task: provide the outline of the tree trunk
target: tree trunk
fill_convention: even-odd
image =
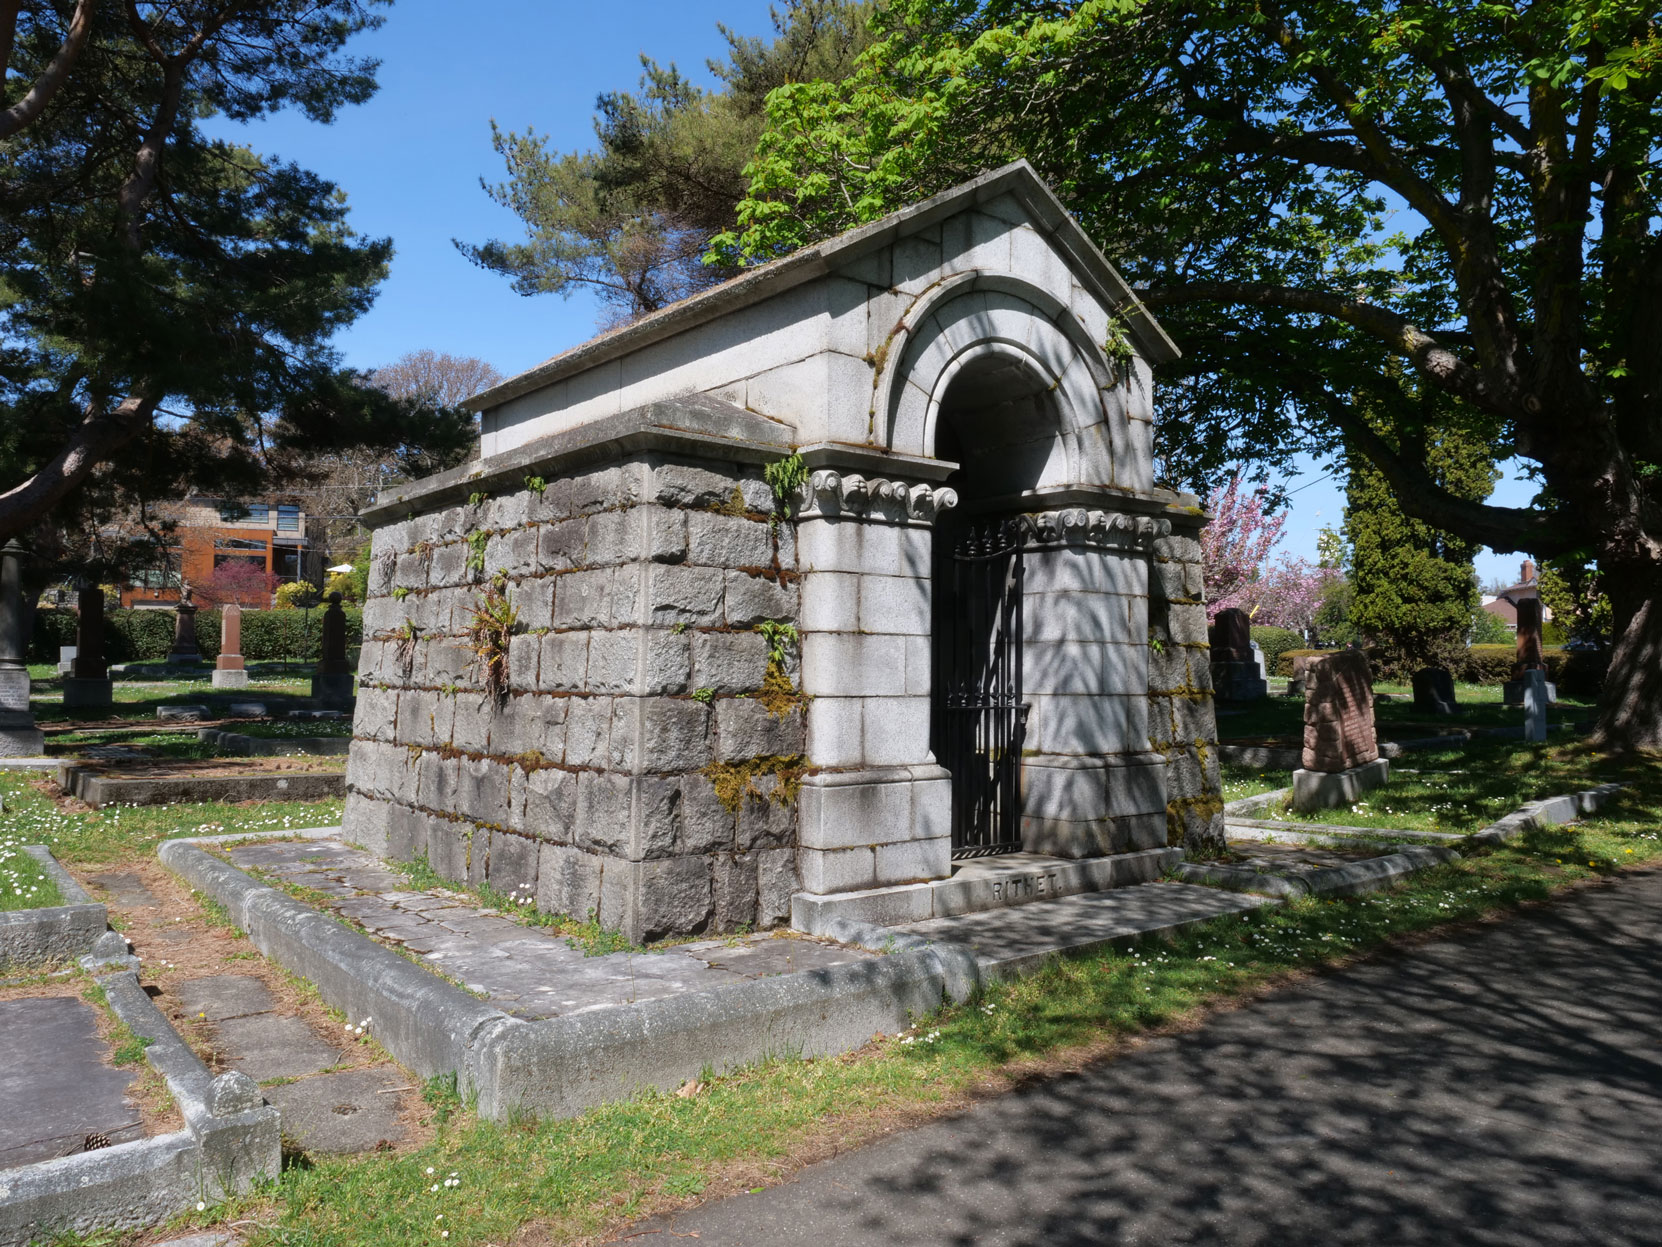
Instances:
[[[1662,750],[1662,569],[1624,567],[1601,579],[1611,585],[1615,644],[1599,703],[1598,724],[1592,743],[1608,750]]]

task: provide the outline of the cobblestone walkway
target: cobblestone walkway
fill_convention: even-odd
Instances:
[[[477,907],[468,896],[445,890],[422,891],[371,854],[336,840],[246,844],[229,851],[233,863],[328,895],[332,909],[385,942],[401,946],[510,1014],[530,1019],[567,1015],[779,974],[823,968],[875,956],[859,950],[790,935],[757,934],[696,941],[653,952],[589,956],[558,933],[522,924],[498,912]]]

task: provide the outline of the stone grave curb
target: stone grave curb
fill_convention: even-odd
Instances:
[[[199,840],[165,840],[158,852],[163,863],[193,887],[218,901],[262,953],[312,982],[324,1000],[353,1018],[371,1018],[371,1033],[399,1062],[423,1078],[455,1072],[462,1093],[476,1095],[480,1115],[497,1120],[522,1112],[564,1117],[652,1086],[670,1090],[710,1069],[730,1070],[775,1056],[823,1055],[857,1048],[878,1032],[896,1033],[950,996],[960,1000],[978,985],[982,976],[971,951],[844,919],[832,924],[826,935],[889,955],[878,961],[782,975],[533,1023],[511,1017],[325,914],[253,878],[204,851]],[[212,837],[221,843],[255,837]]]
[[[972,952],[957,945],[937,944],[850,920],[834,923],[848,942],[889,954],[880,959],[782,975],[538,1022],[518,1022],[489,1034],[481,1045],[478,1067],[479,1113],[496,1120],[527,1112],[564,1118],[652,1087],[667,1091],[710,1072],[725,1073],[775,1057],[793,1059],[837,1054],[858,1048],[879,1033],[895,1034],[942,1004],[955,987],[966,996],[981,977]]]
[[[244,734],[205,727],[198,729],[198,739],[219,749],[226,754],[237,756],[274,756],[295,752],[322,756],[347,755],[353,738],[346,736],[273,738],[249,736]]]
[[[0,1172],[0,1247],[19,1247],[47,1236],[148,1228],[194,1207],[199,1202],[214,1203],[278,1175],[281,1162],[281,1131],[278,1110],[264,1105],[256,1083],[238,1072],[214,1076],[181,1039],[129,970],[98,977],[111,1010],[137,1035],[150,1041],[145,1053],[147,1062],[163,1077],[186,1125],[182,1130]]]
[[[0,770],[48,771],[56,769],[60,764],[60,758],[47,756],[31,757],[0,757]]]
[[[157,852],[162,863],[197,890],[223,904],[229,916],[263,954],[313,983],[324,1000],[354,1020],[370,1019],[372,1036],[408,1069],[423,1078],[455,1072],[464,1089],[471,1086],[472,1050],[488,1031],[513,1023],[508,1015],[307,904],[254,879],[186,839],[164,841]]]
[[[1322,868],[1289,878],[1226,865],[1183,863],[1175,873],[1182,881],[1286,897],[1305,895],[1357,895],[1387,887],[1406,876],[1461,857],[1459,850],[1449,847],[1417,846],[1384,856],[1336,867]],[[1458,840],[1465,847],[1501,845],[1531,828],[1562,824],[1595,811],[1625,786],[1612,782],[1592,789],[1531,801],[1483,830]],[[1290,839],[1314,842],[1372,829],[1346,828],[1336,837],[1318,831],[1286,830],[1270,825],[1265,828]],[[1274,793],[1230,803],[1225,809],[1278,796]],[[1272,880],[1280,880],[1289,890],[1264,885]],[[1376,829],[1382,837],[1396,834],[1387,828]]]
[[[58,888],[66,903],[58,906],[0,912],[0,965],[32,966],[57,961],[67,961],[92,951],[99,938],[105,934],[108,924],[107,906],[94,900],[55,859],[45,845],[27,845],[22,850],[39,862]]]
[[[1626,786],[1618,783],[1607,783],[1594,788],[1533,801],[1467,838],[1470,844],[1501,845],[1530,829],[1567,823],[1583,815],[1593,813]]]
[[[112,804],[152,805],[157,804],[259,800],[308,800],[345,795],[345,772],[299,772],[283,775],[227,776],[166,776],[144,779],[114,777],[100,774],[88,766],[60,762],[58,784],[65,792],[96,808]]]

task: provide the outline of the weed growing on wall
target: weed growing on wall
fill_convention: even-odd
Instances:
[[[478,661],[480,681],[488,697],[498,704],[505,699],[508,691],[508,657],[510,640],[517,626],[517,610],[508,599],[505,578],[499,576],[477,595],[471,609],[466,634],[469,646]]]
[[[779,513],[788,519],[793,513],[793,499],[808,477],[808,469],[799,452],[794,452],[789,456],[764,466],[764,479],[773,491]]]

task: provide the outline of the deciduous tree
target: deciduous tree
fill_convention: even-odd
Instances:
[[[1207,479],[1237,460],[1280,461],[1303,449],[1330,451],[1338,438],[1373,465],[1408,515],[1464,541],[1551,557],[1578,550],[1595,556],[1609,583],[1617,638],[1598,723],[1606,745],[1662,747],[1662,176],[1662,38],[1654,5],[1634,0],[1538,0],[1525,6],[1473,0],[1080,0],[897,0],[878,16],[882,36],[845,84],[790,84],[773,93],[737,229],[716,240],[714,252],[762,259],[867,219],[1014,156],[1028,157],[1131,279],[1186,353],[1160,397],[1167,457]],[[1507,507],[1465,497],[1441,484],[1427,456],[1426,406],[1400,381],[1399,368],[1446,399],[1439,420],[1538,466],[1545,490],[1537,506]]]

